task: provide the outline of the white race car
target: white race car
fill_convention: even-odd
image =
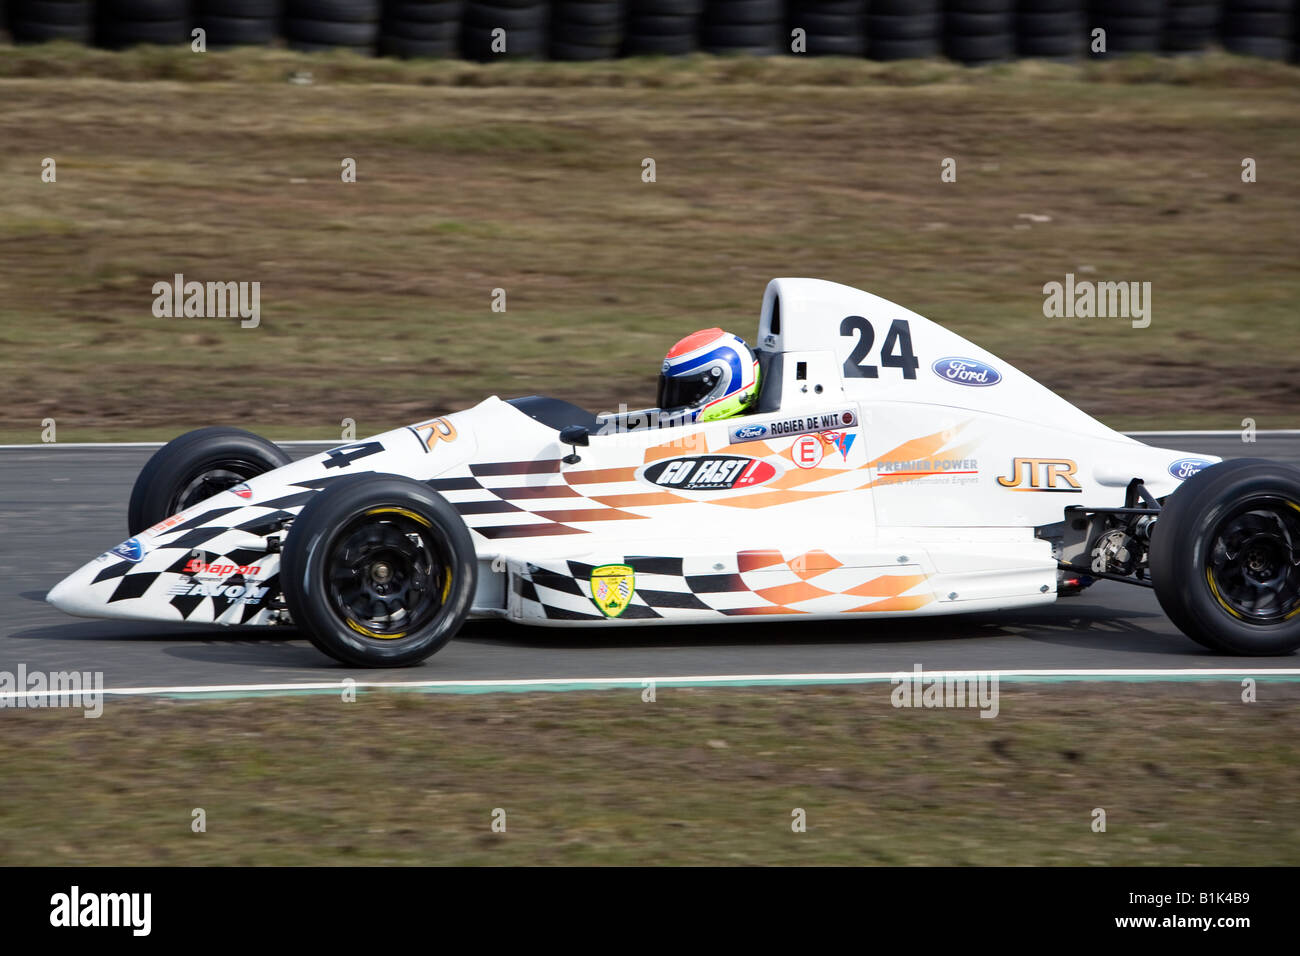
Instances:
[[[776,279],[765,290],[757,337],[762,389],[753,414],[717,422],[681,424],[655,414],[629,413],[600,417],[553,398],[487,399],[472,408],[374,436],[295,462],[273,443],[238,429],[206,428],[183,435],[160,449],[142,470],[130,498],[129,539],[65,578],[47,599],[70,614],[158,621],[295,626],[326,654],[356,666],[391,666],[421,662],[450,639],[468,617],[567,627],[958,614],[1048,604],[1106,578],[1154,588],[1165,613],[1191,638],[1211,648],[1238,654],[1280,655],[1300,647],[1300,470],[1261,460],[1235,460],[1151,447],[1114,432],[995,356],[915,313],[868,293],[819,279]]]

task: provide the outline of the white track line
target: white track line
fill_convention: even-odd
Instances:
[[[321,691],[405,689],[513,689],[579,685],[584,687],[641,688],[647,684],[678,686],[729,684],[829,684],[912,680],[918,673],[913,669],[875,672],[617,677],[584,677],[442,681],[356,681],[346,677],[336,681],[268,684],[185,685],[141,687],[103,688],[100,692],[107,696],[140,696]],[[976,670],[924,670],[919,673],[923,679],[1016,678],[1155,678],[1168,677],[1218,679],[1277,676],[1300,677],[1300,668],[1157,668],[1153,669],[1070,669]],[[14,691],[0,693],[0,702],[68,696],[73,692],[65,691]]]

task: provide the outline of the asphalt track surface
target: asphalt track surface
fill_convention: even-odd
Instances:
[[[0,448],[0,671],[102,671],[106,688],[329,683],[351,676],[360,681],[464,681],[668,676],[834,674],[909,671],[918,663],[926,670],[1131,669],[1247,668],[1251,671],[1300,667],[1300,656],[1245,659],[1210,654],[1179,633],[1163,615],[1151,590],[1102,581],[1080,596],[1036,609],[912,620],[721,624],[712,626],[578,630],[528,628],[500,623],[472,624],[440,652],[418,667],[379,671],[356,670],[327,659],[290,629],[244,629],[70,618],[43,602],[46,592],[64,576],[126,537],[126,504],[134,479],[154,447],[49,445]],[[1265,457],[1300,465],[1300,433],[1261,433],[1254,444],[1244,444],[1237,434],[1139,434],[1140,439],[1158,446],[1230,457]],[[330,446],[290,446],[296,458]]]

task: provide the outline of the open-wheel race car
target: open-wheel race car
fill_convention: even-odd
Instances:
[[[1211,649],[1246,655],[1277,655],[1300,647],[1300,472],[1288,465],[1154,448],[1113,431],[998,358],[926,318],[874,295],[819,279],[776,279],[766,288],[756,337],[761,389],[750,413],[720,421],[682,422],[668,409],[599,416],[554,398],[486,399],[475,406],[294,461],[277,445],[237,428],[205,428],[180,436],[153,455],[136,482],[128,508],[129,539],[68,576],[47,597],[58,609],[84,616],[247,625],[294,625],[325,653],[352,665],[391,666],[421,662],[453,637],[467,618],[497,617],[524,624],[570,627],[933,615],[1027,607],[1074,595],[1103,578],[1153,588],[1163,609],[1183,633]]]

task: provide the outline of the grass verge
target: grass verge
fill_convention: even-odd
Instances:
[[[1004,686],[995,720],[971,710],[894,709],[888,684],[843,688],[659,690],[655,703],[642,702],[640,691],[459,697],[410,693],[363,695],[354,704],[323,696],[210,702],[110,701],[97,721],[71,711],[2,711],[0,798],[0,864],[797,864],[1294,865],[1300,861],[1300,765],[1293,742],[1300,698],[1296,685],[1262,684],[1259,703],[1243,704],[1233,683],[1176,685]],[[791,832],[794,809],[806,811],[807,833]],[[194,808],[206,813],[206,833],[191,832]],[[505,810],[506,833],[490,830],[496,808]],[[1095,808],[1106,810],[1106,832],[1092,831]]]

